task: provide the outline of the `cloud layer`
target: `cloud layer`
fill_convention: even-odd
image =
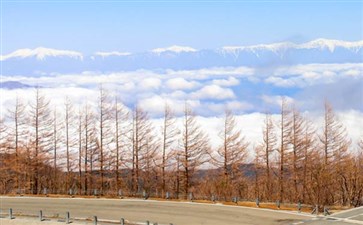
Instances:
[[[25,102],[31,101],[34,91],[30,86],[40,86],[54,105],[62,105],[66,94],[76,103],[89,102],[97,106],[98,87],[101,83],[112,95],[118,95],[125,104],[131,108],[138,104],[145,108],[154,119],[158,118],[163,112],[164,103],[169,103],[178,116],[182,115],[184,103],[188,102],[197,114],[210,123],[217,121],[226,109],[232,110],[237,114],[255,116],[267,111],[274,113],[279,113],[279,106],[282,96],[300,109],[313,115],[321,115],[324,99],[329,100],[341,116],[347,113],[346,120],[355,136],[363,136],[356,127],[359,119],[363,121],[363,64],[361,56],[363,41],[349,42],[335,40],[320,39],[301,44],[280,43],[251,46],[224,47],[218,50],[198,50],[190,47],[176,46],[155,49],[144,53],[130,53],[121,51],[97,52],[90,56],[85,56],[81,53],[67,50],[58,50],[43,48],[19,50],[1,57],[3,68],[1,76],[1,92],[0,107],[5,110],[11,107],[16,96],[22,96]],[[26,85],[16,84],[18,87],[10,87],[12,80]],[[250,116],[251,125],[260,123]]]

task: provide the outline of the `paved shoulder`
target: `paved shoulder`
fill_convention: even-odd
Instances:
[[[34,212],[43,208],[45,215],[54,215],[58,213],[63,214],[68,211],[71,213],[71,217],[76,218],[91,218],[96,215],[99,219],[120,220],[121,217],[129,221],[141,222],[143,221],[158,222],[158,224],[167,224],[172,223],[176,225],[182,225],[186,224],[191,225],[218,225],[222,224],[235,225],[289,225],[295,222],[311,219],[311,215],[300,214],[291,212],[252,208],[211,204],[170,202],[166,201],[156,201],[108,199],[68,199],[46,198],[1,198],[1,208],[5,209],[9,208],[13,208],[15,212]]]
[[[294,222],[293,225],[330,225],[328,224],[346,225],[363,224],[363,207],[357,207],[359,208],[355,208],[337,213],[331,215],[326,217],[319,217],[308,220],[298,222]]]

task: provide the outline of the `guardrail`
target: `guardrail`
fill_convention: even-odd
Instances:
[[[44,210],[40,210],[35,214],[26,214],[22,213],[16,214],[18,213],[14,212],[12,208],[10,208],[7,213],[0,212],[0,218],[6,218],[12,220],[19,218],[36,218],[39,222],[48,221],[61,222],[66,224],[70,224],[77,221],[84,223],[84,222],[91,223],[94,225],[98,225],[99,222],[102,222],[102,224],[109,224],[132,225],[166,225],[164,224],[160,224],[157,222],[151,222],[148,220],[144,222],[136,221],[131,221],[127,220],[121,217],[119,221],[103,219],[100,219],[95,215],[91,217],[93,219],[87,218],[81,218],[73,217],[72,219],[70,212],[66,212],[64,217],[59,217],[58,213],[57,216],[46,216],[43,211]],[[173,223],[169,223],[168,225],[173,225]]]

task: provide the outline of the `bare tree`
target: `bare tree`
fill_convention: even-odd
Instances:
[[[83,125],[82,128],[83,138],[84,166],[84,186],[83,184],[84,193],[87,194],[88,192],[89,184],[93,185],[92,175],[93,175],[93,167],[94,169],[93,163],[95,162],[96,148],[96,126],[95,115],[92,111],[88,103],[86,103],[83,109],[83,117],[82,121]]]
[[[302,196],[300,196],[299,185],[301,181],[301,172],[304,154],[306,133],[304,128],[305,124],[304,120],[299,111],[294,107],[292,111],[291,120],[291,133],[290,142],[292,149],[290,160],[290,164],[292,169],[292,178],[294,190],[294,197],[295,195],[294,201],[300,200]]]
[[[72,102],[68,97],[66,97],[64,102],[65,116],[64,120],[65,132],[65,139],[66,168],[67,173],[66,176],[65,188],[68,193],[69,190],[72,186],[71,182],[72,178],[72,165],[73,153],[72,149],[75,147],[76,143],[76,138],[75,140],[76,132],[76,120],[73,103]]]
[[[265,155],[264,149],[262,145],[259,146],[254,148],[255,152],[254,163],[253,172],[254,170],[254,196],[260,200],[262,199],[261,186],[261,173],[260,171],[262,170],[264,161],[264,153]],[[272,196],[268,194],[268,189],[267,191],[268,186],[264,188],[266,188],[263,193],[266,199],[270,199],[271,197]],[[267,179],[264,181],[266,182],[265,184],[267,185]]]
[[[266,199],[270,200],[272,195],[272,191],[271,172],[271,158],[273,153],[276,149],[276,144],[277,140],[275,135],[273,122],[270,114],[266,112],[265,117],[263,131],[263,140],[262,142],[257,148],[258,151],[257,156],[260,157],[262,162],[264,162],[265,166],[264,165],[265,173],[265,195]]]
[[[327,102],[325,102],[324,125],[323,134],[319,136],[320,141],[322,145],[322,148],[324,152],[324,161],[326,165],[328,165],[334,162],[335,165],[339,165],[339,164],[346,153],[350,142],[347,138],[346,130],[340,122],[336,116],[333,110],[331,105]]]
[[[210,149],[209,140],[206,134],[202,131],[201,127],[197,124],[196,118],[194,114],[186,102],[184,112],[184,114],[182,135],[183,151],[181,155],[181,163],[184,170],[184,188],[185,198],[188,194],[191,186],[191,179],[196,169],[200,166],[208,161],[208,156]]]
[[[105,181],[104,183],[104,171],[106,163],[105,164],[107,157],[107,151],[109,147],[109,145],[112,140],[112,138],[110,128],[112,110],[110,97],[106,90],[101,85],[99,91],[99,103],[98,107],[99,111],[99,126],[98,130],[99,134],[98,143],[99,152],[100,174],[101,179],[100,190],[102,194],[104,190]]]
[[[280,145],[278,150],[279,154],[279,176],[278,183],[279,189],[278,194],[279,192],[279,198],[280,202],[284,201],[284,193],[285,173],[284,175],[285,170],[286,158],[285,160],[286,155],[289,150],[288,148],[290,132],[291,132],[291,121],[289,117],[290,112],[287,108],[287,103],[285,98],[283,98],[282,97],[280,117],[281,115],[280,124]]]
[[[158,174],[156,168],[156,161],[159,157],[157,150],[161,149],[160,148],[160,144],[159,146],[160,141],[156,136],[155,134],[151,133],[148,134],[146,138],[145,148],[143,149],[142,154],[139,155],[139,159],[142,171],[142,177],[143,189],[150,194],[151,190],[156,189],[156,185],[158,178],[157,179]]]
[[[55,194],[58,188],[59,188],[58,185],[58,175],[57,177],[58,171],[58,157],[59,143],[61,139],[61,132],[58,132],[61,128],[58,121],[58,115],[56,107],[55,108],[53,112],[53,171],[54,169],[53,178],[53,191]]]
[[[47,162],[49,151],[51,150],[52,124],[51,112],[49,108],[49,101],[45,99],[44,95],[41,94],[39,88],[36,88],[35,93],[35,102],[30,105],[31,109],[30,111],[31,121],[31,125],[33,128],[34,139],[32,139],[33,147],[34,151],[33,158],[33,163],[32,167],[33,171],[33,175],[32,190],[33,194],[38,194],[41,189],[40,183],[41,177],[39,173],[41,162]]]
[[[115,156],[114,162],[115,164],[116,190],[119,190],[120,186],[120,171],[122,156],[122,149],[125,148],[127,141],[128,124],[128,120],[129,114],[123,106],[118,97],[116,95],[115,99],[114,110],[114,136],[115,148],[115,152],[114,156]]]
[[[83,126],[83,118],[81,106],[79,106],[78,119],[78,188],[80,195],[82,191],[82,160],[83,142],[82,138]]]
[[[24,146],[26,141],[25,139],[26,131],[26,116],[25,111],[26,107],[24,103],[19,99],[19,96],[16,96],[15,105],[13,110],[8,110],[8,114],[9,119],[13,122],[13,126],[11,130],[11,137],[13,144],[14,144],[12,148],[14,149],[15,157],[15,164],[16,180],[16,184],[15,188],[18,189],[20,188],[20,182],[22,171],[20,164],[20,150],[25,147]]]
[[[358,143],[358,148],[359,154],[362,154],[363,152],[363,138],[361,138]]]
[[[217,157],[213,157],[213,163],[218,167],[223,168],[223,173],[226,192],[227,191],[231,192],[231,186],[234,180],[243,175],[239,174],[240,167],[245,161],[247,154],[247,148],[249,144],[242,135],[241,131],[237,127],[236,119],[230,110],[226,110],[222,129],[219,134],[219,135],[223,142],[221,146],[217,149]]]
[[[148,117],[148,114],[144,111],[138,106],[136,106],[133,112],[133,133],[132,138],[133,147],[132,162],[132,177],[133,183],[132,188],[133,192],[139,192],[142,187],[141,182],[142,184],[141,175],[141,171],[146,165],[146,167],[150,166],[150,161],[148,161],[154,157],[153,151],[154,152],[153,148],[155,136],[153,132],[152,125]]]
[[[0,117],[0,153],[3,152],[5,152],[5,150],[7,147],[7,136],[6,129],[7,131],[7,126],[5,125],[4,118]]]
[[[349,160],[348,157],[348,149],[351,141],[347,138],[347,134],[345,128],[338,119],[329,103],[325,102],[324,124],[323,133],[319,137],[322,150],[323,148],[324,162],[324,177],[323,181],[325,182],[324,197],[324,203],[327,204],[331,203],[335,201],[334,196],[332,193],[332,189],[334,188],[334,182],[336,181],[341,183],[338,185],[342,185],[346,177],[344,173],[344,168]],[[341,188],[341,199],[343,202],[345,198],[346,199],[344,190],[345,189]],[[332,176],[335,172],[339,177],[338,181],[335,179],[334,181]]]
[[[317,151],[316,150],[316,145],[315,130],[312,123],[305,118],[304,129],[303,127],[304,132],[303,153],[303,166],[302,171],[303,169],[302,180],[302,202],[306,202],[307,200],[308,188],[308,178],[313,176],[312,175],[312,165],[314,160],[319,156]]]
[[[168,151],[170,154],[170,148],[176,140],[176,135],[178,131],[175,126],[176,121],[170,107],[167,103],[165,103],[164,114],[162,130],[162,141],[163,139],[162,148],[162,161],[161,165],[162,173],[162,196],[163,198],[166,190],[166,168],[168,165],[169,158]]]

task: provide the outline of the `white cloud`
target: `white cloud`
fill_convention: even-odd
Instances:
[[[247,102],[237,101],[225,101],[227,102],[220,103],[208,102],[202,103],[200,108],[197,110],[203,115],[220,115],[224,114],[225,110],[230,110],[236,114],[242,113],[248,110],[252,110],[254,107],[253,105]]]
[[[145,89],[156,89],[160,87],[161,85],[161,80],[157,78],[155,78],[150,77],[145,79],[141,81],[140,82],[140,88]]]
[[[229,77],[228,79],[216,79],[212,81],[213,84],[221,86],[235,86],[239,84],[239,80],[233,77]]]
[[[335,100],[340,99],[344,109],[353,108],[357,110],[360,106],[357,100],[360,95],[359,88],[354,89],[356,98],[352,98],[352,85],[345,86],[337,91],[336,86],[341,87],[345,80],[357,84],[361,83],[363,76],[362,72],[363,64],[353,64],[313,64],[279,67],[270,73],[272,77],[265,77],[257,72],[245,67],[209,68],[194,70],[188,70],[176,71],[172,70],[160,71],[141,70],[106,73],[87,71],[77,74],[61,74],[43,75],[39,77],[13,76],[2,76],[2,81],[16,81],[33,86],[38,85],[45,88],[64,89],[73,87],[74,91],[86,89],[97,90],[99,85],[103,84],[111,92],[117,92],[128,104],[132,105],[143,99],[150,98],[155,95],[165,98],[182,102],[189,99],[200,101],[197,111],[203,115],[216,115],[212,113],[222,112],[226,106],[237,112],[243,112],[251,110],[265,110],[261,107],[277,109],[279,98],[279,90],[267,90],[275,96],[262,96],[263,90],[252,90],[246,98],[253,102],[240,102],[243,92],[238,91],[240,84],[232,89],[228,85],[235,85],[241,79],[241,83],[250,78],[258,78],[279,87],[303,87],[293,98],[304,102],[304,108],[313,108],[311,102],[316,101],[309,97],[312,93],[320,99],[329,98],[333,96]],[[254,95],[261,96],[262,101],[250,96]],[[323,89],[329,85],[336,85],[327,90]],[[303,91],[309,89],[308,93],[301,95]],[[321,85],[317,90],[313,90],[317,85]],[[318,90],[326,90],[318,95]],[[257,88],[261,84],[255,84]]]
[[[7,60],[13,58],[20,58],[35,57],[39,60],[43,60],[47,58],[48,57],[68,57],[82,60],[84,56],[80,53],[75,51],[63,50],[51,49],[49,48],[39,47],[35,49],[20,49],[6,55],[1,55],[0,60],[0,61]]]
[[[226,108],[233,111],[234,112],[239,112],[248,110],[252,110],[254,107],[253,105],[247,102],[237,101],[228,101],[230,102],[226,102]]]
[[[191,93],[190,96],[195,99],[217,99],[221,100],[224,99],[228,99],[235,98],[234,92],[230,89],[221,87],[213,84],[214,85],[208,85],[196,91]]]
[[[206,68],[194,70],[166,70],[166,76],[180,77],[197,80],[204,80],[214,78],[224,78],[227,76],[231,76],[239,78],[248,77],[254,75],[255,71],[255,69],[247,67],[214,67],[210,68]]]
[[[176,90],[192,89],[198,86],[199,84],[198,82],[192,81],[188,81],[185,79],[180,77],[178,78],[173,78],[166,81],[166,86],[171,89]]]
[[[157,95],[155,95],[149,98],[141,99],[138,103],[138,105],[142,107],[143,109],[148,111],[151,114],[155,115],[160,115],[164,112],[164,108],[167,101],[163,98]]]
[[[260,98],[268,105],[280,106],[283,98],[285,99],[287,104],[289,104],[294,103],[294,99],[288,96],[275,95],[275,96],[262,95]]]
[[[360,140],[363,136],[363,112],[361,112],[354,110],[349,110],[345,111],[341,111],[337,112],[338,117],[347,130],[349,138],[351,138],[353,142],[352,144],[355,148],[359,139]]]
[[[162,116],[164,112],[165,104],[168,104],[169,106],[176,115],[183,115],[184,109],[186,104],[192,108],[195,109],[199,108],[201,104],[200,101],[196,100],[190,100],[174,99],[169,97],[165,97],[157,95],[153,95],[153,96],[145,98],[142,99],[138,101],[138,103],[142,108],[146,110],[153,116]]]
[[[308,64],[289,66],[285,66],[279,67],[273,71],[272,70],[272,75],[264,79],[265,83],[270,83],[276,86],[283,87],[303,87],[310,86],[318,84],[326,84],[336,82],[341,79],[353,77],[363,77],[363,63],[347,63],[343,64]]]
[[[249,160],[251,160],[254,154],[253,147],[260,143],[262,140],[262,131],[265,115],[261,113],[250,113],[252,114],[236,115],[236,123],[238,124],[238,128],[242,131],[242,134],[250,144],[248,149],[249,151]],[[219,134],[222,130],[223,126],[223,115],[216,117],[202,117],[198,116],[197,118],[202,127],[208,135],[211,143],[212,147],[215,148],[222,144],[222,140]],[[276,119],[279,115],[272,115]]]
[[[97,97],[93,97],[98,95],[98,90],[94,89],[90,89],[75,87],[60,87],[56,88],[40,88],[40,93],[45,96],[45,97],[50,103],[52,107],[57,106],[58,110],[64,106],[64,100],[67,95],[75,105],[80,104],[87,102],[93,103],[97,106]],[[21,89],[13,90],[1,89],[0,108],[10,109],[14,103],[17,95],[25,104],[34,102],[35,98],[35,89],[31,88],[27,89]]]
[[[121,85],[120,84],[120,89],[124,91],[133,91],[131,90],[135,89],[135,84],[132,82],[127,82],[125,83]]]
[[[183,91],[177,90],[179,91],[175,91],[171,93],[167,93],[167,97],[168,96],[172,98],[181,99],[187,99],[187,93]]]
[[[101,83],[111,83],[122,84],[130,82],[134,82],[136,84],[145,83],[144,86],[156,88],[164,83],[167,88],[175,89],[180,88],[189,90],[197,87],[207,80],[213,79],[218,80],[217,78],[222,78],[220,82],[227,84],[234,84],[238,78],[247,77],[254,74],[254,70],[246,67],[239,67],[235,68],[231,67],[219,67],[217,68],[209,68],[194,70],[181,70],[177,71],[173,70],[159,71],[159,72],[148,70],[123,71],[107,73],[102,73],[94,71],[87,71],[80,73],[58,74],[44,74],[38,77],[20,76],[10,76],[2,75],[2,81],[12,81],[14,80],[28,84],[38,84],[42,86],[52,87],[61,85],[68,86],[72,84],[79,86],[88,85],[97,85]],[[227,79],[222,79],[227,77]]]
[[[289,87],[300,86],[299,82],[298,84],[298,79],[294,78],[286,78],[271,76],[272,77],[268,77],[265,81],[267,83],[273,84],[273,85],[281,87]]]
[[[355,69],[351,69],[346,71],[345,71],[342,73],[346,76],[358,77],[363,75],[362,72],[362,70]]]

